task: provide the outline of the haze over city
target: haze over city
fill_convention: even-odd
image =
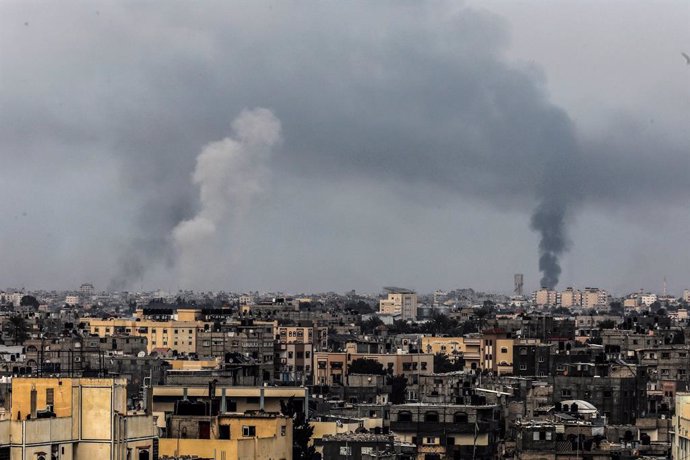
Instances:
[[[597,285],[619,294],[644,288],[659,291],[665,276],[670,290],[680,292],[690,278],[688,237],[690,70],[681,53],[690,50],[690,7],[687,2],[526,2],[470,1],[391,3],[227,3],[4,2],[0,7],[0,101],[3,199],[0,203],[0,279],[5,286],[52,289],[78,285],[85,280],[113,289],[255,289],[305,292],[355,289],[374,293],[384,285],[406,285],[422,291],[465,286],[496,292],[511,292],[513,273],[524,273],[526,288]]]

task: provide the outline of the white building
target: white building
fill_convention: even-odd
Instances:
[[[658,296],[656,294],[648,293],[644,293],[646,294],[641,294],[640,299],[641,304],[645,306],[649,306],[651,305],[658,300]]]
[[[67,295],[65,299],[65,304],[72,306],[80,304],[79,303],[79,296],[73,295]]]

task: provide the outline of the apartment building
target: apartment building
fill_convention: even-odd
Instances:
[[[418,374],[433,373],[433,354],[423,353],[393,354],[354,353],[346,352],[315,352],[314,357],[314,385],[343,385],[346,381],[349,365],[356,359],[367,359],[379,362],[387,373],[391,375],[404,375],[409,377],[408,383],[417,383]]]
[[[82,318],[82,321],[88,324],[89,332],[100,337],[109,337],[113,335],[123,335],[142,336],[147,338],[147,352],[151,353],[155,348],[169,348],[181,354],[196,352],[197,334],[202,331],[207,331],[212,328],[213,322],[200,320],[201,312],[195,309],[178,309],[176,314],[159,320],[143,314],[141,310],[137,311],[135,319],[117,318],[102,319],[90,318]]]
[[[386,299],[381,299],[379,303],[379,313],[390,315],[400,315],[402,320],[412,320],[416,319],[418,306],[417,294],[413,291],[408,289],[392,287],[386,287],[385,289],[388,293]]]
[[[127,407],[126,379],[13,378],[10,406],[10,419],[0,421],[0,458],[23,460],[71,459],[78,460],[135,458],[141,460],[157,460],[158,442],[158,433],[153,417],[145,413],[130,411]]]

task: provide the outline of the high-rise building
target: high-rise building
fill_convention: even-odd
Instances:
[[[536,306],[551,306],[558,305],[560,301],[560,293],[554,290],[550,290],[546,288],[542,288],[534,293],[533,299]]]
[[[94,295],[95,290],[93,285],[89,283],[85,283],[80,286],[79,290],[79,294],[83,297],[90,297]]]
[[[387,299],[380,299],[379,312],[385,314],[400,315],[402,320],[414,320],[417,316],[417,294],[413,291],[408,289],[393,287],[386,287],[385,289],[388,293]]]
[[[561,294],[561,306],[571,308],[569,307],[582,306],[582,292],[578,290],[571,287],[567,287]]]

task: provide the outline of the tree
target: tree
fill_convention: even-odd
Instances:
[[[385,375],[386,372],[382,364],[377,361],[369,359],[363,358],[353,360],[350,364],[349,369],[349,374],[370,374]]]
[[[613,329],[616,325],[614,321],[610,319],[605,319],[607,320],[600,321],[597,326],[601,329]]]
[[[376,316],[373,316],[368,319],[362,322],[360,327],[363,334],[370,334],[374,332],[377,327],[384,324],[380,318]]]
[[[624,306],[618,301],[614,301],[609,304],[611,314],[620,315],[624,314]]]
[[[28,326],[25,319],[20,315],[12,315],[6,324],[7,326],[8,333],[12,339],[15,344],[20,344],[24,342],[29,337]]]
[[[38,300],[33,296],[29,295],[26,295],[21,298],[20,302],[20,306],[31,306],[35,308],[38,308],[40,304]]]
[[[315,454],[315,450],[314,446],[309,446],[309,442],[313,434],[314,428],[307,420],[304,411],[299,411],[292,395],[287,401],[281,400],[280,402],[282,414],[293,419],[293,460],[311,460]]]
[[[406,401],[406,396],[407,380],[404,375],[400,375],[396,376],[390,376],[387,381],[387,384],[391,387],[391,391],[389,395],[389,399],[392,404],[404,404]]]
[[[453,363],[446,354],[440,353],[436,353],[434,356],[434,369],[433,367],[435,373],[444,373],[458,371],[463,369],[463,364],[461,360],[457,360]]]

